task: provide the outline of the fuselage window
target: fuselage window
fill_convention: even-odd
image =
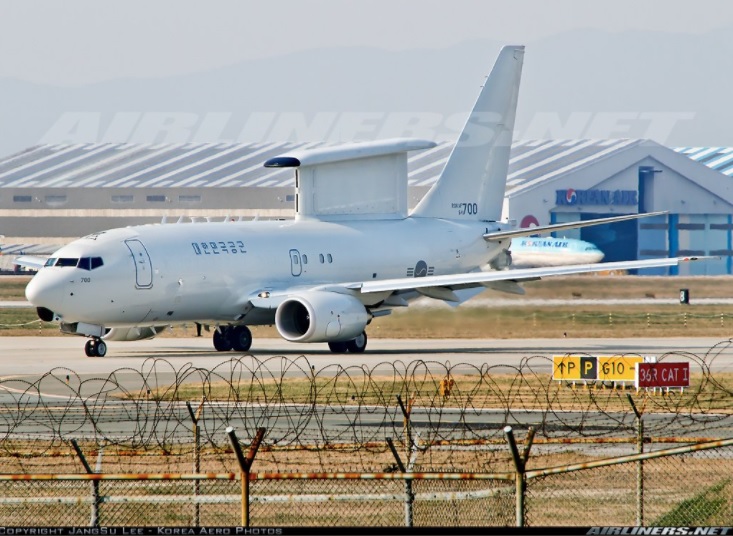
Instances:
[[[324,264],[324,256],[323,254],[319,254],[319,259],[320,263]]]
[[[328,263],[332,263],[333,261],[332,255],[331,254],[327,254],[327,257]]]
[[[60,267],[75,267],[79,264],[79,259],[77,258],[59,258],[55,266]]]
[[[55,258],[49,258],[44,265],[45,267],[49,267],[54,265],[57,259]]]
[[[302,262],[303,264],[307,264],[308,263],[308,259],[306,254],[302,255]]]

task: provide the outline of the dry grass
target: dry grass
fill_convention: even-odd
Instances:
[[[441,389],[442,376],[429,376],[397,382],[394,377],[358,376],[316,377],[314,381],[307,379],[286,379],[278,381],[256,377],[236,385],[225,382],[215,382],[207,385],[206,398],[210,401],[231,401],[272,404],[285,403],[332,406],[367,405],[390,406],[399,394],[405,401],[412,398],[418,407],[451,407],[505,409],[509,407],[530,410],[543,410],[549,407],[565,410],[615,412],[626,412],[630,410],[627,394],[631,392],[638,408],[645,413],[684,413],[692,410],[721,413],[731,413],[730,397],[733,392],[733,373],[716,373],[713,382],[699,374],[691,374],[691,386],[683,392],[673,390],[668,393],[645,391],[639,392],[598,382],[588,385],[553,381],[549,374],[535,374],[528,371],[523,374],[495,374],[490,371],[482,375],[454,375],[449,378],[452,382],[449,392]],[[200,385],[181,384],[175,391],[152,392],[149,396],[158,400],[199,400],[202,394]],[[145,393],[141,391],[126,394],[133,399],[145,398]]]

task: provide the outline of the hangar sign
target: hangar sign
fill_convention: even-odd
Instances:
[[[638,192],[635,190],[606,190],[594,189],[584,190],[567,189],[563,190],[556,190],[556,206],[592,205],[609,206],[609,205],[634,206],[638,206]]]

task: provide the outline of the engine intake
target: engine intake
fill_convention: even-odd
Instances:
[[[314,291],[291,297],[281,303],[276,312],[275,321],[278,332],[285,339],[292,342],[335,342],[352,340],[363,332],[370,319],[370,315],[363,304],[353,296],[324,291]]]

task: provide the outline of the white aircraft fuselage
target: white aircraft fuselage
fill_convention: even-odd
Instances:
[[[109,327],[124,326],[154,326],[192,321],[218,323],[246,319],[247,325],[274,324],[275,309],[246,310],[249,298],[272,288],[310,288],[314,286],[363,281],[469,272],[486,264],[503,249],[505,242],[487,242],[481,236],[492,229],[492,223],[419,218],[406,218],[399,220],[335,222],[314,221],[224,222],[146,225],[111,230],[79,239],[58,250],[51,259],[102,258],[103,265],[90,270],[81,268],[68,261],[42,268],[29,284],[26,293],[30,301],[53,312],[56,319],[66,323],[81,322]],[[372,306],[384,297],[370,294],[366,304]]]

